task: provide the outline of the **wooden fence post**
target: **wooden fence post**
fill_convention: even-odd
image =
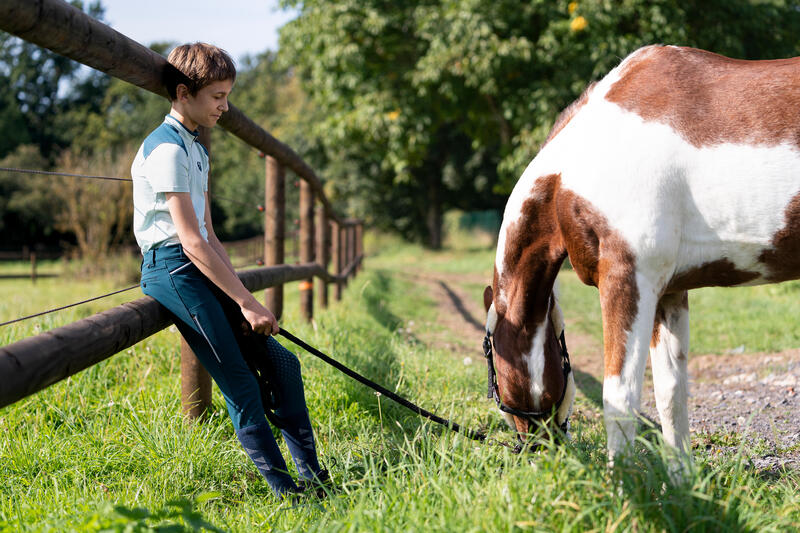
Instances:
[[[346,258],[345,265],[348,266],[351,264],[355,255],[354,236],[353,226],[352,222],[347,222],[345,228],[346,250]],[[345,283],[349,285],[350,278],[352,278],[354,273],[352,270],[350,270]]]
[[[327,271],[330,257],[329,248],[329,226],[324,205],[320,204],[317,208],[316,213],[316,261]],[[318,300],[320,308],[328,308],[328,284],[324,279],[318,279]]]
[[[363,252],[363,222],[359,221],[355,228],[355,256],[357,257],[361,256],[362,258],[356,271],[361,271],[363,267]]]
[[[300,235],[299,240],[300,248],[299,253],[300,264],[314,262],[314,192],[309,183],[301,179],[300,188]],[[313,277],[300,282],[299,286],[300,294],[301,315],[309,321],[313,319]]]
[[[333,272],[337,276],[341,274],[343,261],[341,231],[341,226],[337,221],[333,220],[331,222],[331,242],[332,260],[331,260]],[[342,283],[338,280],[335,284],[335,289],[334,293],[336,301],[340,301],[342,297]]]
[[[193,353],[185,339],[181,338],[181,399],[182,411],[187,419],[194,420],[205,415],[211,405],[211,377]],[[211,140],[210,129],[200,126],[199,140],[210,154],[210,148]]]
[[[283,264],[285,259],[285,174],[284,167],[274,158],[266,155],[265,196],[265,216],[264,253],[264,265],[273,266]],[[277,319],[281,318],[283,309],[284,289],[283,285],[277,285],[265,290],[265,305],[274,314]]]

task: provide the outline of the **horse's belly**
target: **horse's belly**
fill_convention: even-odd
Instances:
[[[690,288],[712,285],[727,286],[773,282],[800,277],[800,153],[794,148],[786,146],[758,147],[735,145],[722,145],[695,151],[687,159],[685,170],[686,195],[684,200],[681,240],[672,283]]]

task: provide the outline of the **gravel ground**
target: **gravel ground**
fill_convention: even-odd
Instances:
[[[738,451],[740,442],[745,445],[744,450],[757,468],[774,469],[783,466],[800,469],[800,349],[776,353],[762,353],[694,356],[689,359],[690,388],[689,407],[690,428],[695,446],[704,447],[711,453]],[[643,396],[642,411],[653,419],[658,420],[649,372],[648,379]]]

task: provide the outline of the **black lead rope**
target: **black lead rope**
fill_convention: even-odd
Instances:
[[[419,415],[429,419],[469,438],[476,441],[496,443],[513,449],[518,453],[517,447],[492,439],[487,441],[487,434],[465,428],[456,423],[438,416],[420,407],[404,398],[368,379],[354,371],[293,335],[282,328],[280,328],[278,333],[290,341],[349,376]]]

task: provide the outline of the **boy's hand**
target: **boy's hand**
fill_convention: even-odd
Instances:
[[[256,333],[268,335],[273,335],[278,333],[279,327],[276,319],[272,312],[267,309],[256,300],[252,300],[242,305],[241,310],[244,317]]]

